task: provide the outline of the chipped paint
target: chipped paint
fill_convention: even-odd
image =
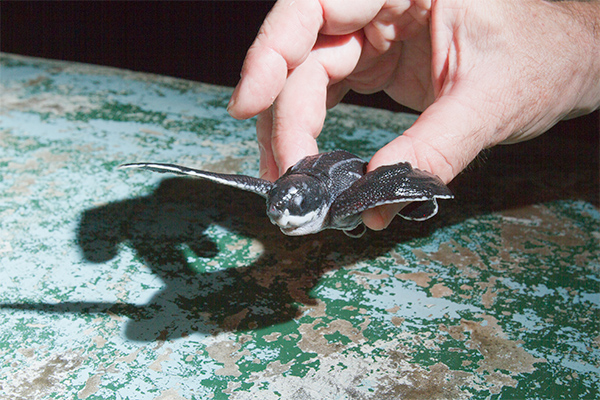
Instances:
[[[225,109],[231,90],[182,80],[94,66],[2,55],[0,59],[0,163],[3,167],[0,244],[0,398],[159,399],[393,399],[530,398],[593,398],[600,388],[599,290],[600,274],[600,212],[588,193],[598,193],[595,164],[572,173],[567,186],[556,186],[555,179],[531,179],[526,168],[495,171],[492,163],[482,172],[476,168],[457,177],[455,201],[427,223],[395,221],[385,232],[368,232],[362,240],[348,239],[339,231],[298,238],[285,237],[265,219],[263,199],[202,182],[164,176],[125,173],[114,170],[122,162],[146,160],[173,162],[229,173],[258,174],[254,122],[229,119]],[[320,138],[321,150],[343,148],[367,158],[415,121],[415,116],[341,105],[330,111]],[[510,192],[526,183],[536,183],[525,203],[515,202]],[[527,162],[534,156],[505,158]],[[587,160],[578,152],[578,165]]]
[[[433,274],[425,272],[416,272],[414,273],[398,273],[394,275],[397,278],[403,280],[410,280],[414,282],[421,287],[428,287],[431,280],[431,277]]]

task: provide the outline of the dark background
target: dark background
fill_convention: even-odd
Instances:
[[[2,1],[0,3],[0,50],[4,52],[104,65],[166,75],[221,85],[236,86],[245,53],[252,42],[264,18],[274,4],[270,1],[217,1],[158,2],[138,1],[127,2],[115,1]],[[570,135],[576,140],[598,142],[598,112],[572,121],[561,123],[551,131],[556,134]],[[411,111],[398,105],[382,93],[366,96],[349,93],[344,102],[398,111]]]
[[[173,1],[161,2],[139,1],[2,1],[0,3],[1,25],[0,47],[3,52],[104,65],[160,74],[228,86],[236,86],[238,79],[245,54],[257,33],[262,22],[275,2],[269,1]],[[395,103],[384,94],[365,96],[349,93],[346,102],[399,111],[410,111]]]

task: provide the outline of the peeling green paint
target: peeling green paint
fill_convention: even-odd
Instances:
[[[217,399],[546,398],[593,398],[598,394],[600,374],[599,284],[600,280],[600,212],[592,200],[598,194],[597,159],[577,158],[581,167],[570,175],[568,189],[532,173],[530,168],[505,165],[490,152],[487,163],[461,174],[452,185],[458,199],[442,204],[440,215],[424,223],[396,221],[385,232],[369,232],[358,241],[334,231],[299,238],[285,237],[266,219],[263,198],[209,183],[148,173],[116,171],[119,163],[147,160],[174,162],[232,173],[256,175],[258,154],[251,121],[233,121],[224,111],[232,89],[102,67],[0,55],[0,180],[2,229],[0,233],[0,398],[151,398]],[[323,151],[342,147],[368,159],[377,149],[401,133],[415,120],[415,116],[341,105],[331,110],[319,141]],[[512,194],[524,182],[534,182],[537,189],[523,198]]]

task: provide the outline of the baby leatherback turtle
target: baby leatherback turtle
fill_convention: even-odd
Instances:
[[[121,165],[120,168],[140,168],[158,172],[194,176],[255,193],[266,198],[267,214],[273,224],[278,225],[283,233],[295,236],[316,233],[325,229],[340,229],[352,237],[361,237],[366,229],[362,223],[361,212],[367,209],[386,204],[406,202],[414,202],[400,211],[400,215],[406,219],[421,221],[430,218],[436,214],[438,209],[437,199],[452,199],[453,195],[440,178],[427,172],[415,169],[407,162],[381,167],[366,174],[367,163],[358,157],[346,151],[337,150],[304,158],[287,170],[287,172],[274,182],[248,176],[216,173],[193,169],[172,164],[150,163],[134,163]]]

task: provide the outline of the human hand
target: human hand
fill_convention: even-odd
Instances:
[[[241,79],[232,96],[228,112],[236,118],[247,118],[258,114],[257,131],[261,156],[261,177],[274,180],[301,158],[318,152],[316,141],[325,117],[326,108],[337,104],[348,90],[367,93],[383,90],[399,103],[423,112],[413,126],[374,155],[367,168],[372,170],[382,165],[408,161],[415,167],[432,172],[448,182],[472,161],[482,149],[501,143],[513,143],[539,135],[561,119],[591,111],[600,106],[600,73],[599,38],[594,33],[600,24],[600,3],[549,3],[537,0],[491,0],[484,2],[462,0],[367,0],[354,2],[327,0],[280,0],[267,17],[246,57]],[[372,229],[383,229],[398,212],[398,206],[384,206],[364,212],[363,221]]]

